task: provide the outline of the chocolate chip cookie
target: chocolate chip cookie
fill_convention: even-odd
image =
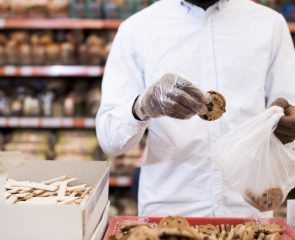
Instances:
[[[203,115],[199,115],[200,117],[201,118],[208,121],[213,121],[218,119],[225,113],[226,109],[226,101],[222,94],[219,93],[215,91],[211,91],[207,92],[210,94],[211,99],[209,103],[207,104],[208,112],[207,114]]]
[[[262,194],[258,196],[257,196],[253,194],[249,191],[246,192],[247,198],[244,199],[249,203],[249,204],[258,209],[261,211],[268,211],[276,209],[281,205],[283,200],[284,200],[284,196],[282,190],[279,188],[271,188],[267,190]]]
[[[181,217],[175,216],[169,216],[167,217],[162,219],[159,224],[159,228],[179,228],[186,227],[190,226],[190,225],[187,220]]]

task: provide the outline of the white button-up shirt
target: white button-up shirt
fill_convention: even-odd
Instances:
[[[139,191],[139,215],[158,215],[177,214],[185,216],[256,216],[256,211],[244,202],[240,195],[229,190],[224,183],[222,173],[215,168],[209,156],[213,143],[231,129],[260,113],[277,97],[286,97],[291,103],[295,103],[295,57],[293,45],[287,24],[281,15],[272,10],[247,0],[222,0],[206,11],[181,0],[161,0],[125,21],[120,27],[116,37],[106,66],[102,89],[102,103],[96,119],[97,134],[102,148],[109,154],[118,155],[127,151],[142,138],[144,132],[148,127],[148,142],[145,161],[142,167]],[[197,117],[187,120],[180,120],[164,117],[143,122],[137,121],[132,114],[132,106],[136,97],[166,73],[175,73],[192,82],[203,91],[216,90],[222,93],[227,101],[227,111],[221,119],[213,122],[204,121]]]

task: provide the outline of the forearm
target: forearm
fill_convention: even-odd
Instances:
[[[135,99],[131,99],[131,100],[125,103],[115,106],[102,105],[97,115],[96,120],[96,132],[101,146],[105,153],[115,156],[121,155],[125,153],[129,150],[136,144],[140,141],[147,127],[148,122],[144,121],[140,121],[136,120],[132,113],[132,107]]]

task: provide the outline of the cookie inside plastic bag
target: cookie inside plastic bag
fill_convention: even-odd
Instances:
[[[284,111],[281,107],[273,106],[249,121],[234,129],[217,141],[212,152],[212,159],[223,172],[224,174],[225,183],[234,190],[238,192],[243,196],[244,200],[257,209],[263,212],[273,210],[279,207],[285,199],[287,195],[295,185],[295,141],[284,146],[279,139],[273,133],[280,119],[284,115]]]

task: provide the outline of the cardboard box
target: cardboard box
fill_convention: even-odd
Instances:
[[[40,182],[44,180],[53,178],[64,175],[71,177],[77,177],[79,181],[74,182],[73,185],[85,183],[94,187],[86,203],[82,205],[23,205],[17,205],[0,204],[0,240],[17,240],[21,239],[40,240],[88,240],[92,235],[100,220],[104,210],[108,202],[108,189],[109,171],[107,162],[91,161],[28,161],[25,166],[11,170],[7,176],[17,180],[27,180]]]
[[[99,223],[92,236],[90,240],[102,240],[106,231],[108,225],[109,215],[110,202],[109,202],[105,209],[102,217]]]

